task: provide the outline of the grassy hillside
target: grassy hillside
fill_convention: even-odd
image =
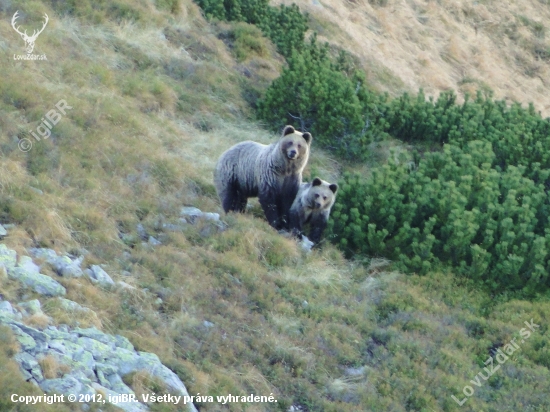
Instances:
[[[525,0],[512,2],[451,0],[428,1],[412,0],[401,2],[395,0],[313,1],[294,1],[311,15],[313,29],[318,31],[322,39],[344,47],[359,58],[368,75],[370,83],[394,95],[400,94],[404,91],[422,88],[430,95],[436,95],[443,90],[454,89],[462,96],[468,91],[471,95],[476,90],[494,90],[496,98],[527,103],[532,100],[545,117],[550,115],[550,100],[548,96],[550,47],[548,32],[550,28],[550,6],[547,0]],[[293,3],[287,0],[272,3]]]
[[[392,270],[390,262],[366,256],[347,261],[338,249],[326,242],[321,249],[305,255],[294,241],[276,233],[266,223],[256,203],[247,215],[223,217],[229,228],[219,233],[203,221],[172,232],[164,224],[178,224],[181,206],[195,206],[204,211],[221,212],[212,181],[212,171],[219,154],[237,142],[249,139],[267,143],[277,139],[255,120],[253,108],[272,80],[278,76],[285,61],[255,27],[242,23],[206,22],[197,6],[189,0],[37,1],[0,1],[0,223],[16,224],[2,242],[23,253],[30,247],[49,247],[61,252],[86,253],[85,264],[106,264],[115,280],[122,280],[136,288],[99,290],[87,280],[57,278],[67,289],[68,298],[92,309],[97,316],[67,317],[46,300],[0,275],[0,295],[11,303],[38,297],[52,322],[84,327],[92,325],[127,337],[138,350],[153,352],[183,380],[192,395],[275,395],[277,404],[196,404],[201,411],[239,411],[288,410],[292,405],[304,411],[545,411],[550,409],[549,303],[488,295],[450,273],[405,276]],[[305,179],[318,175],[335,181],[343,170],[368,170],[386,162],[390,145],[407,150],[400,142],[385,142],[373,149],[372,162],[366,165],[348,164],[314,146]],[[0,410],[42,410],[35,407],[23,408],[5,401],[13,391],[28,393],[35,389],[16,375],[12,355],[18,349],[6,330],[0,341]],[[43,12],[50,16],[50,22],[36,42],[35,53],[47,54],[47,61],[13,61],[13,54],[24,54],[24,43],[8,23],[16,10],[24,10],[29,19],[20,24],[38,25]],[[518,335],[530,319],[540,325],[500,369],[478,387],[470,381],[483,370],[485,360]],[[372,84],[395,92],[424,83],[406,82],[388,68],[363,60]],[[50,139],[37,141],[29,134],[61,98],[73,108],[53,127]],[[311,11],[311,25],[330,40],[346,45],[343,26],[332,25],[332,17]],[[392,6],[345,3],[362,9],[357,18],[390,18]],[[154,247],[142,243],[138,224],[163,243]],[[540,110],[546,110],[547,89],[528,96]],[[451,398],[464,399],[463,386],[470,385],[476,391],[461,407]],[[549,5],[532,2],[533,14],[545,17]],[[486,57],[488,66],[511,71],[506,63]],[[479,84],[495,84],[490,72],[478,73]],[[430,13],[439,16],[447,4],[428,3]],[[28,152],[19,151],[18,140],[27,138],[34,144]],[[458,22],[439,28],[449,37]],[[135,382],[134,390],[148,390],[147,383]],[[151,410],[177,410],[158,403]],[[362,50],[351,43],[346,46],[352,54]],[[406,25],[388,24],[398,32]]]

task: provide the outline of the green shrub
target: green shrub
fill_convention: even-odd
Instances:
[[[346,175],[341,183],[339,195],[329,223],[336,243],[349,252],[384,256],[394,260],[405,270],[424,273],[443,263],[454,267],[455,272],[479,281],[494,291],[521,290],[528,294],[544,291],[550,284],[548,277],[550,253],[550,200],[544,184],[529,179],[526,166],[509,166],[506,171],[494,166],[497,156],[489,141],[475,140],[467,143],[461,148],[453,144],[446,144],[442,153],[429,153],[415,165],[400,165],[390,164],[374,171],[371,179],[365,180],[358,176]],[[538,170],[537,176],[547,182],[550,170]]]
[[[319,47],[314,36],[308,45],[299,53],[295,51],[288,60],[288,67],[284,69],[282,75],[274,81],[259,104],[258,116],[274,130],[280,129],[286,124],[297,124],[301,129],[312,132],[319,144],[341,155],[356,159],[365,153],[367,145],[371,140],[372,134],[368,127],[370,120],[363,113],[365,108],[384,99],[365,90],[361,73],[354,73],[350,79],[328,54],[328,44]]]
[[[196,2],[203,10],[207,18],[211,19],[215,18],[220,20],[244,22],[251,24],[257,25],[268,38],[277,46],[280,53],[287,57],[291,55],[292,50],[301,48],[303,44],[305,32],[307,31],[307,17],[301,14],[299,8],[295,5],[288,6],[282,5],[277,8],[269,6],[269,0],[196,0]]]

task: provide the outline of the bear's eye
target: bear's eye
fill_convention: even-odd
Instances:
[[[323,196],[323,198],[325,201],[327,197],[325,196]]]
[[[299,144],[298,147],[300,150],[302,146]]]
[[[319,194],[315,194],[315,198],[319,198]]]

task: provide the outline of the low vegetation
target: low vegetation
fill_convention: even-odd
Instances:
[[[47,271],[67,287],[67,297],[94,311],[70,318],[52,301],[36,295],[0,273],[0,296],[13,302],[39,298],[51,322],[96,327],[126,336],[138,350],[153,352],[184,381],[191,395],[275,395],[277,404],[197,404],[201,411],[286,410],[293,405],[308,411],[394,410],[399,411],[485,411],[548,410],[550,351],[548,344],[549,302],[542,296],[529,300],[502,290],[503,281],[490,293],[478,281],[494,282],[499,261],[489,261],[488,271],[474,279],[452,273],[470,269],[456,264],[452,272],[439,253],[467,255],[470,245],[455,235],[455,251],[435,242],[429,269],[419,265],[402,245],[398,256],[387,246],[345,258],[355,245],[353,233],[342,251],[328,241],[310,255],[302,252],[296,242],[271,230],[256,203],[247,214],[224,216],[228,229],[219,233],[203,222],[172,233],[164,225],[178,222],[181,206],[195,206],[204,211],[220,212],[211,177],[217,157],[232,144],[246,139],[269,143],[277,137],[263,130],[255,109],[275,106],[277,88],[296,70],[314,66],[295,53],[289,53],[262,27],[247,19],[205,20],[199,7],[190,1],[31,1],[20,4],[0,1],[0,36],[5,40],[0,67],[0,222],[16,224],[2,242],[23,253],[30,247],[48,247],[86,257],[84,264],[104,264],[113,278],[136,288],[100,289],[84,278],[67,280]],[[378,189],[376,202],[397,199],[407,183],[421,197],[438,185],[435,174],[448,186],[424,206],[444,210],[447,193],[460,199],[469,193],[480,214],[463,206],[465,218],[497,219],[480,213],[484,199],[465,178],[454,189],[451,177],[485,175],[492,192],[511,185],[525,194],[520,204],[497,202],[495,208],[523,219],[545,213],[534,177],[538,169],[502,167],[497,179],[495,145],[474,138],[458,142],[409,140],[421,154],[404,153],[405,161],[413,161],[409,169],[368,158],[372,183],[344,178],[333,230],[337,236],[344,215],[367,199]],[[398,141],[382,120],[367,120],[363,117],[352,126],[359,128],[358,152],[341,152],[319,126],[305,180],[318,175],[332,182],[344,171],[365,167],[339,156],[363,157],[372,145]],[[340,99],[353,95],[354,105],[342,104],[346,110],[382,107],[400,102],[367,89],[366,79],[358,77],[349,56],[310,40],[303,43],[303,56],[310,55],[320,61],[319,78],[330,79]],[[31,394],[37,390],[19,376],[12,358],[18,349],[13,337],[4,328],[0,332],[0,410],[37,410],[9,402],[10,393]],[[36,51],[49,56],[45,62],[14,62],[11,55],[24,45],[8,23],[18,7],[31,15],[47,13],[52,20],[37,42]],[[479,386],[461,407],[450,397],[464,398],[463,389],[484,367],[485,360],[518,334],[530,319],[540,326],[501,368]],[[381,210],[373,238],[391,224],[413,222],[408,237],[426,249],[427,230],[413,223],[431,215],[429,209],[412,213],[410,203],[401,204],[403,216],[391,211]],[[38,141],[28,134],[60,98],[74,108],[53,128],[50,139]],[[138,374],[124,377],[139,393],[162,389],[149,376]],[[528,253],[537,253],[542,229],[531,219],[526,227]],[[138,224],[163,243],[154,247],[143,243]],[[517,127],[528,127],[537,115],[524,108]],[[504,253],[505,232],[495,232],[494,250]],[[42,363],[52,377],[64,371],[48,359]],[[34,145],[28,153],[18,150],[17,142],[29,137]],[[466,167],[455,173],[439,167],[442,161]],[[520,270],[511,284],[516,289],[526,277]],[[523,260],[537,270],[539,254]],[[397,178],[388,189],[380,183],[385,176]],[[424,275],[398,273],[396,264]],[[300,126],[300,120],[279,117],[275,120]],[[77,405],[55,405],[55,410],[76,410]],[[447,224],[464,224],[464,232],[472,229],[458,217]],[[542,290],[543,282],[528,283],[530,290]],[[311,113],[297,105],[296,117]],[[427,186],[413,187],[415,175]],[[525,248],[516,236],[509,245]],[[437,232],[450,237],[451,226]],[[166,410],[164,405],[153,404],[151,410]],[[384,254],[396,262],[375,258]]]

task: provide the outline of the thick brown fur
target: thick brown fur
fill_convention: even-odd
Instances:
[[[217,163],[214,174],[214,182],[224,210],[227,213],[231,211],[244,212],[246,208],[248,198],[257,196],[270,225],[277,229],[288,228],[288,213],[302,182],[302,172],[307,163],[312,139],[311,134],[298,132],[291,126],[286,126],[280,139],[277,143],[266,145],[251,141],[242,142],[232,147],[222,154]]]
[[[294,235],[301,237],[304,225],[309,224],[310,229],[308,238],[315,244],[319,243],[324,230],[326,228],[331,209],[335,201],[338,186],[322,180],[316,177],[311,183],[302,183],[298,193],[290,209],[289,219],[290,229]]]

